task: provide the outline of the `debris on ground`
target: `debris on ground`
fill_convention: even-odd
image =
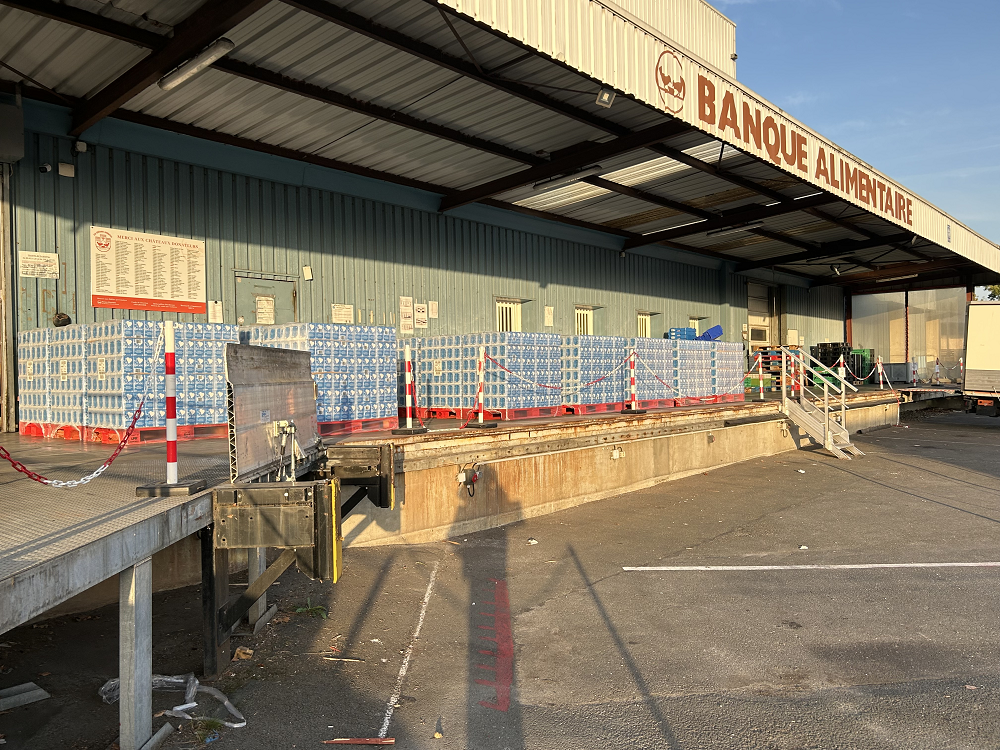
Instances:
[[[435,731],[434,735],[433,735],[435,739],[440,739],[444,736],[443,735],[440,731]]]
[[[323,656],[324,660],[332,661],[345,662],[356,662],[363,663],[364,659],[344,657]]]
[[[797,472],[801,474],[805,474],[806,473],[805,470],[801,469],[798,469]]]
[[[252,658],[254,654],[254,650],[246,646],[239,646],[234,650],[233,660],[248,660]]]
[[[528,546],[529,545],[536,545],[540,542],[534,538],[532,537],[529,537],[527,541]]]
[[[800,545],[798,549],[801,550],[807,550],[810,548],[806,545]]]
[[[13,687],[0,690],[0,711],[4,711],[10,709],[26,705],[49,698],[50,694],[33,682],[27,682]]]
[[[184,702],[168,711],[164,711],[163,715],[186,720],[199,725],[214,725],[218,727],[241,728],[246,726],[246,719],[229,700],[227,696],[218,689],[200,684],[193,673],[178,676],[152,675],[152,686],[153,690],[184,691]],[[228,721],[192,716],[188,712],[199,704],[194,699],[199,692],[208,694],[216,698],[237,721]],[[105,683],[98,692],[103,701],[109,705],[118,701],[120,696],[120,679],[114,678]]]

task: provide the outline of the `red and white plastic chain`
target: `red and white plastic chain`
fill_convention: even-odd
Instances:
[[[29,469],[21,462],[14,459],[4,447],[0,445],[0,458],[8,461],[15,470],[26,475],[30,479],[42,484],[58,488],[74,488],[88,483],[102,474],[116,459],[127,444],[134,431],[136,423],[141,415],[145,399],[148,394],[148,382],[149,374],[155,370],[158,357],[163,338],[161,334],[152,358],[151,366],[144,380],[143,395],[120,442],[106,461],[92,473],[76,480],[61,481],[47,478]]]

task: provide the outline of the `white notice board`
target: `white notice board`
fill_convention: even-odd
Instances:
[[[203,241],[91,226],[91,287],[92,307],[194,313],[207,313],[205,269],[205,245]]]

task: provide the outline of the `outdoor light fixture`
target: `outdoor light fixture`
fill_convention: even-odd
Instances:
[[[833,272],[838,276],[842,275],[838,265],[831,265],[830,267]]]
[[[235,48],[235,44],[227,38],[220,38],[207,47],[196,56],[176,68],[158,81],[158,86],[165,91],[169,91],[194,77],[217,60],[223,57]]]
[[[604,108],[610,108],[615,100],[616,94],[614,90],[605,87],[600,90],[595,103]]]
[[[919,275],[915,273],[913,274],[900,276],[883,279],[876,280],[876,283],[882,283],[910,279],[915,278]]]
[[[707,232],[706,236],[718,237],[751,230],[764,226],[762,221],[756,221],[733,227]]]
[[[601,165],[593,165],[571,174],[549,178],[533,184],[533,190],[545,190],[552,189],[577,182],[587,177],[602,173],[604,170]]]

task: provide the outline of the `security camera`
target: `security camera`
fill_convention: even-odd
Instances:
[[[44,174],[52,171],[52,165],[48,163],[45,163],[39,166],[39,172]]]

